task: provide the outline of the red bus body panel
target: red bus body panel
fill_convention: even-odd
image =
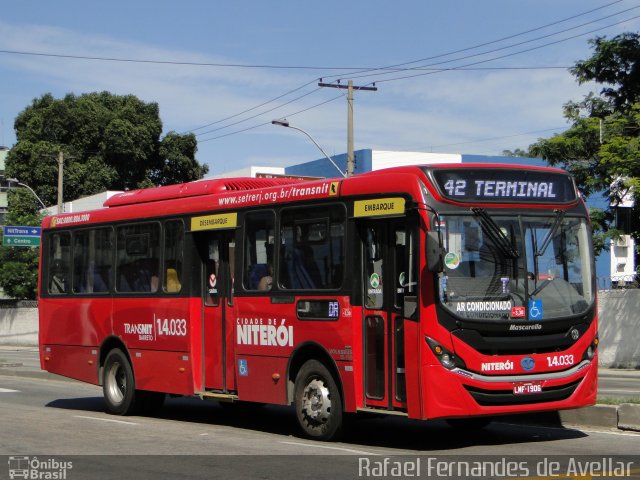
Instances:
[[[40,351],[42,369],[94,384],[100,384],[100,369],[104,356],[103,345],[122,344],[131,361],[137,388],[183,395],[203,394],[212,378],[226,378],[222,389],[241,400],[278,404],[289,404],[292,361],[301,349],[312,348],[330,360],[342,392],[345,412],[353,412],[376,403],[365,398],[364,308],[351,304],[350,296],[296,292],[287,301],[273,302],[270,295],[237,295],[226,308],[225,355],[208,341],[217,327],[205,320],[203,301],[200,297],[151,295],[59,298],[40,297]],[[568,367],[552,365],[547,357],[572,354],[576,365],[597,335],[597,319],[593,320],[587,332],[566,351],[540,354],[490,356],[481,354],[446,330],[437,320],[433,274],[426,270],[426,249],[420,248],[420,290],[417,320],[404,320],[404,348],[406,384],[406,414],[409,418],[424,419],[491,415],[573,408],[595,403],[597,388],[597,355],[583,368],[570,375],[544,379],[543,387],[557,387],[577,383],[575,391],[565,400],[484,407],[474,400],[469,391],[508,392],[515,388],[512,380],[501,381],[499,372],[482,372],[484,363],[511,362],[514,366],[504,377],[530,374],[520,364],[526,356],[537,364],[535,375],[561,372]],[[255,183],[253,190],[241,190],[251,184],[246,179],[236,184],[231,181],[211,181],[124,193],[111,199],[107,209],[48,217],[43,220],[43,230],[59,229],[152,217],[197,215],[284,203],[398,196],[399,192],[416,205],[423,203],[424,186],[437,201],[451,205],[456,203],[440,196],[423,171],[415,167],[399,167],[350,178],[300,182],[296,180],[266,180]],[[341,314],[337,320],[312,321],[299,319],[296,310],[297,301],[306,299],[338,301]],[[426,337],[432,338],[464,359],[468,370],[479,375],[472,378],[442,366],[427,344]],[[428,222],[426,210],[422,208],[417,215],[420,245],[424,245]],[[552,209],[552,205],[527,204],[527,208]],[[523,205],[491,204],[491,208],[514,208]],[[519,168],[514,166],[474,165],[489,168]],[[447,164],[445,168],[469,168],[469,165]],[[384,413],[385,407],[381,402],[379,411]]]

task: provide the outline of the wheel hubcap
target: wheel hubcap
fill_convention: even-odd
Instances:
[[[330,415],[331,403],[329,390],[321,379],[313,379],[305,388],[303,394],[303,402],[302,409],[306,417],[320,423],[326,423],[328,420]]]
[[[126,373],[119,362],[114,362],[109,369],[107,376],[107,390],[112,401],[117,404],[122,402],[124,398],[127,386]]]

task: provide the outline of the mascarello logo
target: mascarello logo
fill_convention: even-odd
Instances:
[[[535,362],[533,358],[529,357],[526,357],[522,359],[520,363],[522,368],[527,371],[533,370],[535,366]]]

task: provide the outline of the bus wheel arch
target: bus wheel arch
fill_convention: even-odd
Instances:
[[[118,415],[128,415],[137,412],[137,397],[135,387],[135,379],[130,360],[126,354],[119,348],[114,348],[109,351],[106,357],[102,372],[103,393],[107,410],[110,413]]]
[[[334,361],[324,349],[316,344],[310,343],[299,348],[292,357],[289,365],[288,380],[288,387],[289,401],[293,402],[298,422],[305,435],[318,440],[334,440],[342,433],[344,414],[344,408],[343,391],[339,374]]]
[[[324,364],[334,378],[338,387],[340,390],[341,398],[344,398],[342,382],[336,363],[324,347],[314,342],[307,342],[298,345],[290,357],[287,368],[287,399],[290,405],[294,400],[295,381],[299,371],[306,362],[313,359],[318,361]]]
[[[131,415],[147,411],[151,413],[159,409],[164,401],[165,395],[159,392],[149,392],[136,389],[135,374],[131,357],[126,347],[118,337],[109,337],[102,345],[100,351],[100,359],[99,378],[103,388],[103,394],[107,411],[116,415]]]
[[[103,385],[104,367],[107,357],[112,350],[119,349],[124,353],[133,369],[133,365],[127,348],[120,338],[114,336],[110,336],[104,340],[100,348],[99,354],[98,373],[98,377],[99,385]]]

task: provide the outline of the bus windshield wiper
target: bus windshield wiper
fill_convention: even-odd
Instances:
[[[491,239],[494,243],[507,258],[515,259],[519,257],[519,253],[514,247],[511,241],[495,222],[487,213],[485,209],[477,207],[472,208],[473,213],[481,218],[482,222],[483,230]]]
[[[555,220],[551,228],[548,232],[544,239],[540,248],[536,249],[535,256],[539,257],[543,255],[559,227],[565,215],[566,211],[562,210],[553,210],[556,214]]]

